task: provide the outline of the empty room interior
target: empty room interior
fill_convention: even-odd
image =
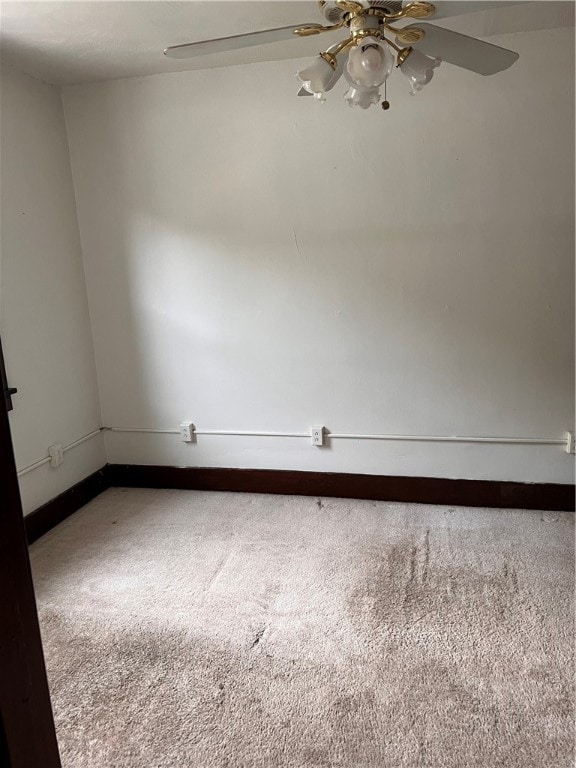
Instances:
[[[1,1],[0,298],[2,429],[0,764],[26,768],[566,768],[574,765],[575,241],[574,2],[396,2],[391,0]]]

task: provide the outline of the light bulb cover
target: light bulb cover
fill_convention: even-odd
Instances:
[[[400,65],[400,70],[408,79],[411,85],[411,93],[414,94],[421,90],[432,79],[435,69],[440,66],[442,60],[439,58],[430,57],[413,48]]]
[[[353,88],[372,88],[380,86],[390,74],[394,65],[394,58],[388,45],[383,41],[374,37],[366,37],[350,51],[345,72],[346,78]]]
[[[344,96],[350,107],[358,106],[362,109],[368,109],[371,105],[379,103],[380,98],[380,91],[378,87],[366,88],[362,88],[352,85]]]
[[[305,69],[296,73],[296,77],[300,82],[303,88],[310,93],[321,99],[324,93],[332,89],[341,76],[343,65],[337,61],[335,68],[328,61],[329,56],[324,57],[320,55],[313,60],[312,64]]]

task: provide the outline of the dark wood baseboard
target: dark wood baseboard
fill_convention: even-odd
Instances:
[[[431,478],[256,469],[201,468],[140,465],[108,465],[105,470],[109,486],[246,492],[350,498],[444,505],[560,511],[575,511],[575,487],[570,485]]]
[[[133,487],[243,492],[349,498],[442,505],[561,511],[575,511],[575,487],[571,485],[429,478],[257,469],[206,468],[140,465],[107,465],[32,512],[24,518],[28,543],[32,543],[109,487]]]
[[[45,533],[68,517],[109,487],[107,466],[92,474],[55,498],[33,511],[24,518],[27,540],[30,545]]]

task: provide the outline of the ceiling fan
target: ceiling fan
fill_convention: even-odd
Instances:
[[[347,37],[318,55],[309,67],[296,73],[301,86],[298,96],[312,95],[321,101],[343,74],[350,87],[344,96],[350,105],[365,109],[381,100],[380,91],[395,65],[409,80],[412,93],[419,91],[431,80],[435,69],[444,61],[483,75],[490,75],[509,68],[518,58],[518,53],[421,21],[425,19],[437,19],[516,4],[512,2],[481,2],[449,0],[404,2],[393,0],[319,0],[319,10],[330,25],[310,23],[167,47],[163,54],[178,59],[205,55],[346,29]],[[385,97],[381,107],[388,110],[389,104]]]

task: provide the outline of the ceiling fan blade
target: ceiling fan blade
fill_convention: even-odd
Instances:
[[[425,35],[422,40],[412,43],[414,47],[424,53],[460,67],[484,75],[490,75],[509,68],[519,57],[518,53],[485,42],[478,39],[457,33],[432,24],[417,23],[402,29],[418,28],[425,31]]]
[[[513,5],[523,4],[517,0],[514,2],[474,0],[439,0],[434,3],[436,10],[431,20],[435,21],[441,19],[459,15],[484,11],[493,10]]]
[[[309,29],[308,35],[317,34],[316,29],[321,29],[323,25],[307,23],[239,35],[195,42],[168,47],[163,51],[167,57],[179,59],[188,58],[223,52],[275,42],[299,38],[294,34],[294,30],[305,28]]]

